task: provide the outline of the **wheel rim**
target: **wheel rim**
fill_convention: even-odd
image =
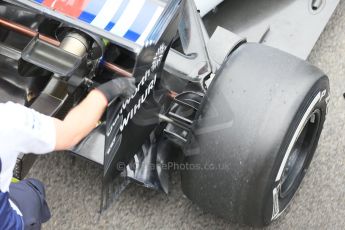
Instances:
[[[322,99],[321,91],[311,103],[308,108],[295,131],[290,143],[285,154],[277,175],[273,190],[273,201],[272,220],[277,219],[284,211],[292,199],[300,184],[303,178],[313,156],[314,151],[317,144],[318,136],[321,126],[321,119],[322,115],[320,110],[315,108],[316,104]]]
[[[279,196],[281,200],[289,196],[296,186],[296,183],[299,183],[299,178],[304,174],[309,161],[311,160],[312,154],[311,150],[314,145],[315,141],[320,125],[321,118],[321,114],[319,110],[317,110],[312,113],[293,147],[293,149],[284,168],[282,177],[280,183],[280,192]]]

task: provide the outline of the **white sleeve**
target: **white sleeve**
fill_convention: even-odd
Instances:
[[[41,154],[51,152],[55,149],[56,141],[56,131],[53,119],[21,105],[9,102],[5,104],[0,104],[0,126],[3,138],[5,137],[6,145],[10,147],[15,151],[23,153],[30,153]]]

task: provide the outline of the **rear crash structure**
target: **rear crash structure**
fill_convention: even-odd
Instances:
[[[1,0],[0,8],[0,102],[13,101],[34,109],[47,115],[63,119],[67,112],[82,100],[91,89],[113,78],[130,77],[136,80],[136,92],[128,100],[112,102],[95,130],[79,144],[70,150],[71,154],[92,161],[104,170],[101,210],[118,196],[131,181],[150,188],[169,193],[169,171],[171,164],[181,169],[183,191],[193,202],[214,214],[236,222],[253,226],[267,225],[280,216],[290,202],[301,183],[313,157],[325,120],[329,95],[329,84],[327,76],[320,70],[304,61],[337,5],[339,1],[305,1],[305,6],[299,1],[272,3],[277,1],[262,1],[254,6],[250,2],[239,3],[235,1],[160,0],[99,1]],[[15,174],[19,178],[25,176],[35,159],[34,155],[19,157]],[[250,16],[253,23],[245,23],[242,18],[243,12]],[[309,31],[305,34],[295,34],[303,29]],[[255,13],[262,8],[266,14]],[[295,17],[285,17],[294,11]]]

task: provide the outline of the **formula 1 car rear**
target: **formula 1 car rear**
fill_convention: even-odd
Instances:
[[[104,169],[102,209],[106,207],[112,197],[119,195],[128,183],[135,182],[149,188],[169,192],[169,171],[177,170],[181,171],[183,191],[193,202],[214,214],[239,223],[255,226],[267,225],[279,217],[289,204],[300,185],[314,155],[326,116],[329,97],[329,84],[327,76],[320,70],[305,61],[339,1],[335,0],[257,1],[141,0],[0,0],[0,102],[13,101],[48,115],[63,119],[69,110],[81,101],[91,89],[111,79],[122,77],[135,78],[137,89],[132,97],[123,101],[117,100],[112,102],[95,130],[79,144],[70,150],[71,154],[94,162]],[[15,174],[19,177],[24,177],[36,157],[22,155],[18,161]]]

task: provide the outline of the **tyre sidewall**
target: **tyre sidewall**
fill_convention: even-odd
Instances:
[[[322,97],[318,102],[312,109],[308,116],[310,116],[314,111],[319,110],[321,114],[320,123],[315,139],[314,143],[311,148],[308,154],[308,158],[304,165],[305,170],[298,178],[299,182],[295,185],[292,191],[285,199],[289,200],[285,206],[286,207],[281,207],[280,212],[282,212],[286,209],[299,187],[306,173],[306,171],[309,167],[315,153],[322,130],[326,118],[327,108],[327,101],[329,97],[328,77],[324,77],[319,79],[306,96],[304,100],[291,123],[288,131],[284,139],[280,149],[278,153],[269,177],[268,181],[265,194],[263,212],[263,224],[266,225],[270,224],[272,222],[273,202],[273,189],[275,188],[276,184],[275,180],[282,162],[292,138],[297,128],[303,117],[306,113],[308,108],[316,96],[321,93]]]

